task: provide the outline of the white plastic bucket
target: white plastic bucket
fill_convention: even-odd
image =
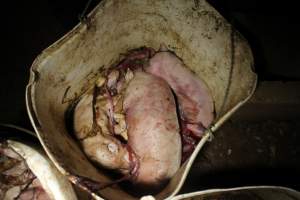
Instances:
[[[206,83],[211,91],[214,100],[217,117],[212,127],[206,131],[205,135],[188,161],[184,163],[178,172],[161,192],[154,196],[158,199],[170,198],[177,194],[183,183],[196,156],[205,142],[210,138],[210,134],[216,130],[241,106],[250,98],[255,89],[257,79],[256,74],[252,71],[253,63],[252,53],[246,40],[213,8],[205,0],[129,0],[104,0],[91,12],[86,23],[77,25],[74,29],[41,53],[34,62],[31,69],[30,79],[26,92],[27,109],[32,123],[42,144],[48,155],[62,173],[69,177],[71,181],[87,190],[90,190],[75,180],[73,175],[83,176],[99,182],[108,182],[112,179],[105,173],[98,169],[90,162],[67,130],[65,120],[65,113],[69,106],[70,102],[82,94],[95,80],[100,69],[113,63],[118,58],[119,54],[131,49],[146,46],[158,49],[163,42],[180,57],[190,69]],[[117,186],[102,189],[99,193],[105,199],[137,199],[127,191]],[[93,193],[94,197],[101,197],[97,194]]]

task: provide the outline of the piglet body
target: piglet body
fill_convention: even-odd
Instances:
[[[214,117],[214,106],[212,97],[205,83],[189,70],[187,68],[181,60],[177,56],[172,53],[168,51],[163,51],[155,54],[155,56],[150,59],[150,63],[146,70],[146,71],[163,79],[167,82],[174,91],[178,99],[179,107],[181,116],[183,120],[191,124],[201,124],[205,127],[208,127],[211,123]]]
[[[134,77],[129,84],[126,90],[123,104],[126,114],[126,120],[128,127],[128,143],[139,159],[139,168],[136,181],[138,183],[146,185],[157,185],[162,183],[172,177],[179,168],[181,160],[181,140],[179,132],[178,118],[177,118],[175,101],[171,90],[166,82],[160,78],[144,72],[136,72]]]

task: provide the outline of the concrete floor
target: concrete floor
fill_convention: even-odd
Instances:
[[[184,192],[214,187],[226,187],[259,184],[267,184],[287,186],[300,190],[300,156],[299,119],[299,93],[300,67],[300,54],[299,23],[292,11],[293,5],[287,8],[278,6],[275,10],[270,9],[265,5],[261,6],[258,1],[246,1],[242,4],[232,0],[222,1],[211,1],[218,10],[237,26],[240,31],[249,41],[254,53],[256,62],[256,69],[260,81],[271,81],[288,82],[293,81],[297,86],[290,84],[277,86],[278,82],[268,82],[272,89],[264,87],[258,99],[264,99],[270,96],[275,96],[275,102],[259,101],[254,100],[247,105],[230,121],[225,124],[215,135],[214,141],[206,145],[204,151],[200,153],[183,190]],[[1,98],[0,111],[0,123],[10,123],[32,129],[26,113],[25,102],[25,87],[28,81],[30,65],[38,54],[45,48],[58,39],[75,25],[78,21],[77,16],[82,11],[86,1],[82,0],[76,2],[69,0],[59,1],[34,0],[23,2],[17,1],[7,2],[3,5],[1,14],[2,24],[1,33],[5,32],[1,42],[2,54],[2,65],[0,75],[0,94]],[[276,95],[277,88],[282,91],[281,95]],[[285,97],[276,101],[277,97]],[[99,0],[93,2],[93,7]]]

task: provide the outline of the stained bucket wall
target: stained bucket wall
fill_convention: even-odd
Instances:
[[[213,129],[216,130],[237,109],[252,95],[256,84],[256,74],[252,72],[253,60],[250,48],[245,39],[214,9],[204,0],[195,1],[189,0],[148,0],[144,1],[136,0],[104,0],[92,11],[86,24],[80,24],[61,39],[41,53],[32,64],[31,75],[26,94],[27,106],[30,117],[40,140],[47,153],[56,166],[74,182],[80,185],[73,175],[85,176],[99,182],[107,182],[111,180],[109,176],[95,167],[86,157],[67,129],[65,121],[65,113],[70,103],[86,91],[96,79],[98,73],[103,67],[107,67],[118,59],[119,54],[125,52],[129,49],[146,46],[158,49],[163,42],[180,57],[191,70],[205,82],[213,95],[217,117]],[[161,199],[175,195],[182,185],[196,155],[208,138],[206,136],[188,162],[184,164],[167,187],[156,196]],[[108,199],[135,199],[129,192],[119,187],[114,187],[101,190],[100,195]]]

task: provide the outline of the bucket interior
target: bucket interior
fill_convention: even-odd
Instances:
[[[45,50],[34,62],[32,66],[30,82],[27,87],[27,106],[30,117],[40,140],[48,155],[60,170],[70,178],[74,183],[81,184],[74,176],[86,177],[99,182],[108,182],[113,179],[107,172],[95,167],[86,157],[80,148],[78,143],[69,132],[66,125],[66,113],[73,102],[88,89],[95,80],[102,69],[109,66],[118,60],[120,54],[132,49],[144,46],[151,47],[157,50],[163,43],[171,50],[175,52],[194,73],[206,83],[214,99],[216,118],[215,123],[226,120],[234,110],[245,102],[252,94],[255,88],[256,80],[256,74],[252,72],[253,62],[251,51],[245,39],[213,8],[206,1],[178,0],[149,0],[145,1],[135,0],[128,1],[118,0],[104,0],[91,12],[87,24],[80,24],[58,41]],[[174,195],[179,189],[180,185],[185,178],[189,166],[186,162],[170,182],[156,197],[162,199]],[[117,185],[100,190],[100,196],[109,199],[136,199],[128,190]]]

